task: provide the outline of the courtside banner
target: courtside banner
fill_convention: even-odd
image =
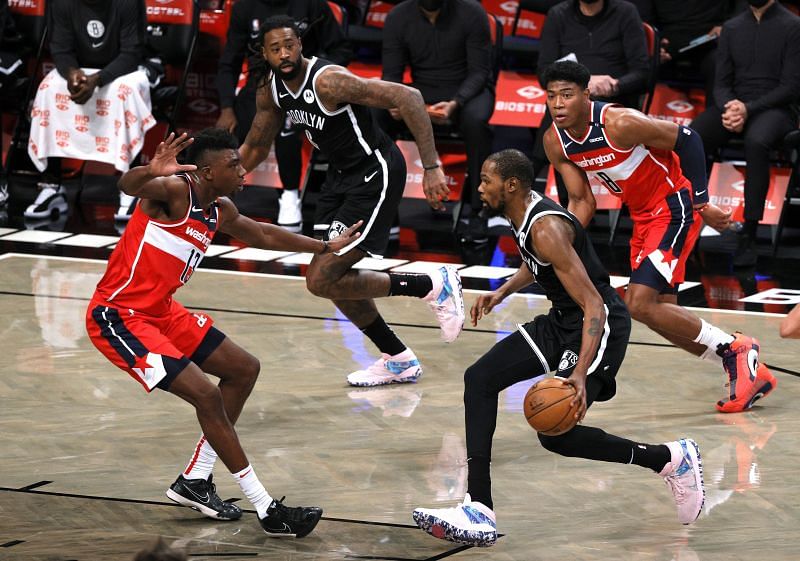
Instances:
[[[516,36],[536,39],[540,38],[546,15],[525,10],[521,10],[515,33],[514,32],[514,25],[519,3],[515,0],[483,0],[481,3],[487,12],[497,17],[503,27],[503,33],[504,37]]]
[[[528,127],[539,127],[546,109],[546,93],[539,85],[538,79],[535,74],[530,74],[501,70],[498,79],[494,112],[489,122],[493,125]]]
[[[8,5],[11,12],[19,15],[30,16],[45,16],[45,0],[8,0]]]
[[[615,210],[621,208],[622,204],[621,199],[611,194],[601,181],[593,177],[589,177],[589,184],[596,201],[596,208],[599,210]],[[560,204],[558,196],[553,167],[551,165],[548,172],[545,190],[546,195],[555,202]]]
[[[225,0],[222,9],[201,9],[199,19],[199,32],[216,37],[220,41],[221,45],[225,44],[227,36],[227,29],[229,28],[233,0]]]
[[[744,188],[745,168],[735,166],[730,163],[714,163],[709,179],[709,192],[710,202],[725,210],[733,209],[732,221],[744,221]],[[790,169],[772,167],[770,171],[770,182],[763,217],[759,224],[774,225],[778,223],[785,198],[790,173]]]
[[[145,4],[147,23],[154,23],[191,25],[193,17],[193,4],[192,0],[146,0]]]
[[[459,200],[466,173],[466,157],[462,144],[454,143],[443,143],[437,142],[436,146],[445,175],[445,179],[450,192],[448,200],[453,201]],[[407,168],[407,176],[404,197],[425,199],[422,184],[424,171],[416,143],[411,141],[398,141],[397,144],[403,154]]]
[[[702,89],[694,88],[687,91],[673,88],[660,83],[655,88],[652,104],[648,114],[653,117],[677,123],[686,126],[705,109],[705,94]]]
[[[369,2],[366,15],[364,21],[364,25],[381,29],[384,27],[386,18],[388,14],[394,6],[395,4],[383,1],[373,0]]]

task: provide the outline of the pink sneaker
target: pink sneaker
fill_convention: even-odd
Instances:
[[[408,348],[401,353],[392,356],[385,354],[366,369],[356,371],[348,375],[347,382],[353,386],[374,386],[398,383],[413,383],[423,374],[418,360],[413,352]]]
[[[702,510],[705,498],[705,490],[703,480],[702,464],[698,445],[691,439],[679,439],[681,440],[665,443],[671,453],[671,461],[667,463],[660,474],[672,492],[678,511],[678,519],[683,524],[689,524],[695,521]]]
[[[441,328],[441,339],[447,343],[453,342],[458,336],[462,330],[465,318],[465,313],[461,279],[456,269],[451,266],[442,266],[436,271],[429,274],[433,284],[431,292],[422,299],[428,302],[429,306],[436,316]]]

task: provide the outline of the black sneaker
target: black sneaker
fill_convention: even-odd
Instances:
[[[265,533],[273,537],[292,537],[301,538],[309,534],[316,526],[322,515],[322,509],[318,507],[287,507],[282,502],[285,497],[278,500],[273,500],[267,511],[267,517],[259,518],[259,522]]]
[[[213,482],[213,475],[210,475],[208,480],[200,479],[186,479],[181,474],[165,493],[167,497],[177,503],[194,509],[211,518],[221,520],[236,520],[242,517],[242,510],[234,504],[222,501],[216,493],[216,488]]]

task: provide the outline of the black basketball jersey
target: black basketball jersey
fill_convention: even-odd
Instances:
[[[270,81],[273,99],[276,105],[283,110],[294,124],[304,129],[310,142],[325,155],[336,170],[344,170],[357,166],[372,155],[375,150],[384,146],[390,141],[388,137],[375,123],[368,107],[354,104],[345,104],[330,112],[318,100],[315,85],[317,77],[327,67],[334,64],[330,62],[313,56],[309,61],[305,77],[299,90],[295,93],[288,89],[285,83],[273,73]]]
[[[546,297],[550,300],[555,308],[566,310],[579,308],[578,304],[571,298],[559,279],[550,263],[542,261],[533,251],[531,236],[532,227],[535,221],[550,215],[558,215],[571,222],[575,231],[575,238],[572,245],[583,264],[590,279],[597,289],[604,301],[616,293],[611,286],[608,274],[597,256],[589,239],[579,221],[562,207],[535,191],[531,191],[532,200],[526,210],[520,229],[514,229],[516,243],[522,259],[535,276],[537,282],[545,292]]]

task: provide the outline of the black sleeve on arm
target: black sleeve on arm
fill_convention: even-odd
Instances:
[[[537,63],[537,76],[541,74],[545,68],[561,57],[559,39],[559,19],[557,15],[561,12],[554,7],[549,10],[543,26],[539,44],[539,53]]]
[[[491,42],[488,18],[482,8],[475,10],[476,14],[467,25],[470,30],[466,36],[467,76],[458,89],[454,97],[459,106],[463,106],[465,102],[476,96],[484,90],[489,82],[491,71]]]
[[[143,42],[142,31],[146,25],[144,21],[145,15],[143,11],[139,9],[139,2],[135,0],[124,1],[114,0],[119,6],[121,23],[120,38],[120,50],[116,57],[100,71],[100,77],[98,86],[104,86],[119,77],[132,72],[136,70],[143,59]]]
[[[679,125],[678,133],[674,149],[680,160],[681,169],[685,177],[690,180],[692,187],[692,197],[694,206],[709,202],[708,186],[706,172],[705,154],[702,140],[697,132],[690,128]]]
[[[50,16],[50,51],[58,72],[65,80],[68,79],[68,73],[70,68],[79,68],[79,65],[76,54],[76,41],[71,24],[67,23],[63,25],[53,25],[54,21],[71,22],[69,11],[63,2],[54,2]]]
[[[730,53],[730,38],[733,32],[727,26],[723,26],[718,42],[715,65],[714,92],[714,102],[721,110],[727,102],[736,98],[733,91],[734,75],[734,68]]]
[[[227,32],[226,43],[218,62],[217,85],[220,104],[221,108],[233,108],[236,95],[235,91],[243,61],[247,51],[250,31],[249,27],[250,23],[242,8],[244,4],[238,3],[233,6],[229,27]]]
[[[403,74],[408,61],[408,57],[402,36],[402,30],[403,22],[398,18],[398,14],[394,10],[387,15],[383,29],[382,50],[382,79],[386,81],[394,82],[398,83],[402,82]]]
[[[626,57],[627,72],[623,75],[618,77],[618,95],[624,95],[644,92],[647,82],[650,68],[646,37],[641,20],[634,6],[626,6],[622,2],[619,10],[623,12],[622,5],[627,8],[621,21],[622,42]]]
[[[785,108],[797,102],[800,89],[800,24],[795,24],[785,42],[781,67],[780,85],[762,97],[746,104],[749,116],[771,108]]]
[[[317,37],[317,41],[320,51],[318,55],[329,60],[334,63],[342,66],[346,66],[352,61],[354,54],[351,46],[344,34],[341,27],[326,2],[322,2],[317,15],[312,16],[312,20],[322,16],[323,20],[315,26],[315,32]]]

